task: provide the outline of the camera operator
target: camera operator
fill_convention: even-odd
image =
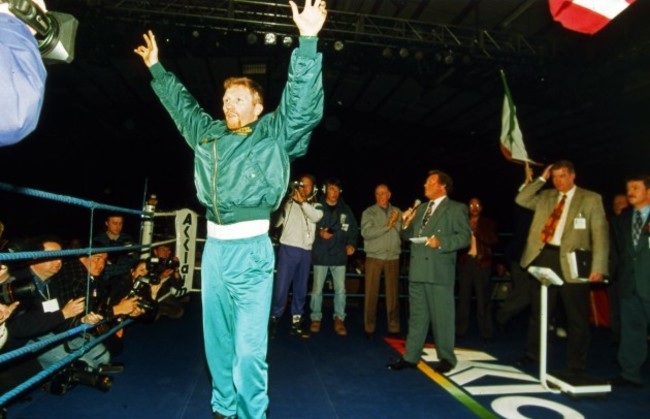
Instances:
[[[147,267],[150,277],[154,279],[150,282],[152,293],[152,297],[157,303],[158,307],[158,311],[156,319],[162,316],[166,316],[175,319],[181,318],[184,313],[184,307],[183,303],[188,301],[187,291],[179,271],[180,264],[177,257],[172,257],[172,250],[170,244],[162,244],[152,248],[152,256]]]
[[[314,184],[315,180],[311,174],[302,174],[297,181],[292,182],[289,196],[283,206],[277,225],[283,225],[280,237],[280,245],[277,258],[277,273],[274,281],[274,285],[269,326],[269,334],[271,338],[275,338],[278,321],[284,312],[288,297],[289,287],[292,287],[291,313],[292,317],[290,335],[306,338],[310,336],[309,330],[304,324],[303,312],[306,300],[311,262],[311,252],[316,234],[316,223],[320,221],[323,216],[322,204],[315,202]]]
[[[0,120],[0,146],[5,146],[17,143],[33,131],[37,125],[43,101],[47,73],[39,49],[34,30],[16,17],[9,10],[9,4],[0,1],[0,93],[0,108],[3,114]],[[44,11],[47,11],[43,0],[31,0]]]
[[[145,322],[152,322],[155,318],[158,310],[157,305],[153,299],[149,276],[147,269],[147,260],[142,259],[137,261],[131,268],[129,272],[112,279],[105,292],[105,298],[102,298],[103,304],[111,309],[104,311],[109,318],[112,317],[114,320],[98,331],[102,332],[107,330],[124,317],[138,317],[139,320]],[[106,339],[104,343],[113,357],[119,354],[123,351],[123,339],[124,331],[120,330],[114,335]],[[128,313],[126,307],[132,301],[136,301],[136,308]]]

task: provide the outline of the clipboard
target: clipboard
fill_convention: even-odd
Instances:
[[[583,283],[588,282],[592,263],[592,252],[589,250],[581,249],[577,249],[566,254],[569,267],[571,279],[567,279],[567,282],[574,283]]]

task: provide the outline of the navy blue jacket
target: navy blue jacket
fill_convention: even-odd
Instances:
[[[347,264],[346,246],[351,245],[356,248],[359,232],[358,224],[349,206],[340,197],[334,209],[327,204],[324,196],[319,200],[322,205],[323,215],[322,219],[317,223],[316,228],[317,233],[312,250],[312,262],[314,265],[333,266],[343,266]],[[323,228],[329,228],[334,235],[331,239],[327,240],[323,239],[318,232]]]

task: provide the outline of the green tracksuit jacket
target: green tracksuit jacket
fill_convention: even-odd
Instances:
[[[194,176],[198,199],[207,209],[206,218],[218,224],[230,224],[243,221],[269,219],[271,212],[277,208],[286,192],[289,179],[290,160],[306,154],[312,131],[321,120],[323,112],[322,57],[316,50],[317,38],[300,37],[300,46],[293,51],[289,65],[288,78],[279,105],[275,111],[266,114],[253,123],[236,131],[229,130],[224,120],[215,120],[204,110],[175,76],[158,63],[150,68],[153,78],[152,87],[188,144],[194,151]]]

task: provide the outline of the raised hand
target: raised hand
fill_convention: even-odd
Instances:
[[[411,207],[402,213],[402,228],[404,229],[408,228],[415,217],[416,213],[415,209]]]
[[[387,228],[391,228],[394,226],[398,219],[399,215],[398,211],[394,208],[393,208],[387,224]]]
[[[523,183],[527,184],[531,183],[533,180],[533,170],[528,161],[526,161],[525,164],[525,182]]]
[[[146,34],[142,34],[145,41],[145,45],[138,46],[134,51],[134,52],[142,57],[144,62],[147,67],[150,67],[157,63],[158,63],[158,49],[154,34],[150,29]]]
[[[326,3],[325,1],[317,0],[305,0],[305,5],[301,13],[294,1],[289,1],[292,11],[294,21],[299,30],[300,35],[305,36],[317,36],[323,25],[327,16]]]

